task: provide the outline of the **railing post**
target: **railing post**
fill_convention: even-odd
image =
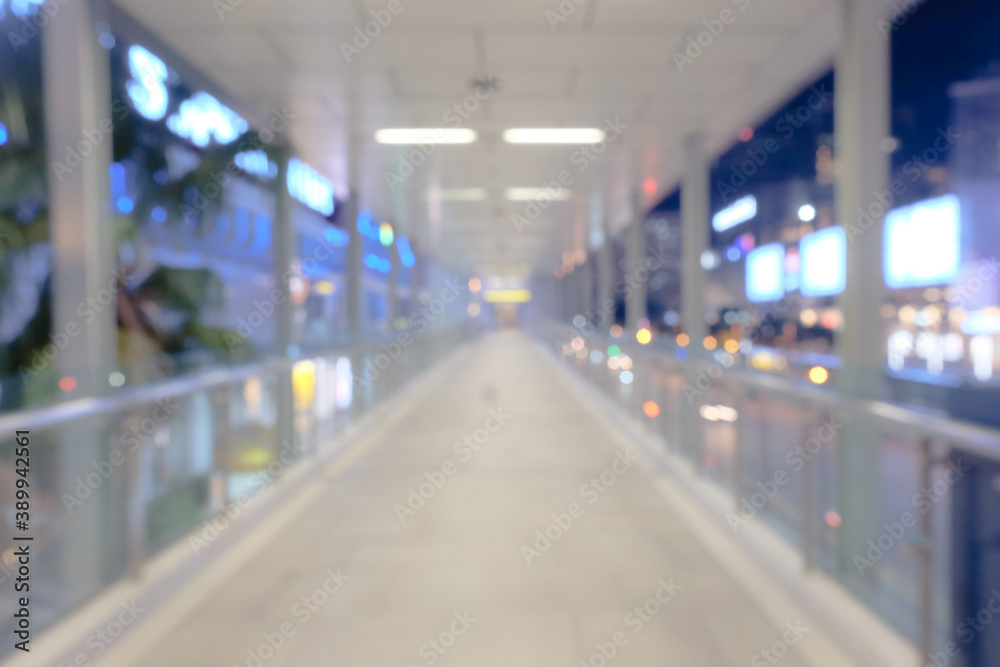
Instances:
[[[919,523],[921,541],[915,549],[919,559],[919,597],[918,644],[920,651],[918,665],[924,665],[924,658],[931,654],[933,637],[933,589],[932,584],[933,570],[933,534],[932,511],[920,512]],[[920,489],[927,489],[931,487],[931,468],[934,463],[931,450],[932,444],[929,437],[925,436],[921,439],[920,456]]]

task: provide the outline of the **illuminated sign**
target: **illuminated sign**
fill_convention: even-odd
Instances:
[[[334,196],[332,183],[312,168],[296,158],[292,158],[289,162],[287,177],[286,181],[289,194],[308,207],[324,215],[329,216],[334,212]]]
[[[268,159],[267,154],[261,150],[239,152],[234,158],[235,164],[245,172],[259,177],[264,180],[269,180],[274,178],[277,174],[278,168],[276,164]]]
[[[722,232],[732,228],[755,217],[757,213],[757,202],[755,196],[749,195],[738,200],[729,206],[723,209],[714,215],[712,221],[713,228],[718,232]]]
[[[801,270],[800,291],[803,296],[809,297],[832,296],[843,292],[846,285],[846,235],[844,227],[832,227],[803,236],[800,241],[799,252]]]
[[[44,4],[45,0],[10,0],[10,8],[14,15],[21,18],[37,13],[39,7]],[[3,0],[0,0],[0,19],[2,19],[4,14],[3,8],[4,4]]]
[[[748,300],[752,302],[776,301],[784,296],[784,274],[785,252],[784,246],[780,243],[773,243],[756,248],[748,254],[746,260],[746,292]]]
[[[136,110],[144,117],[150,120],[161,120],[166,113],[169,99],[167,90],[164,84],[167,78],[168,72],[166,65],[156,56],[141,46],[135,45],[128,50],[129,66],[133,79],[126,83],[126,90]]]
[[[404,267],[410,268],[414,266],[415,262],[415,256],[408,240],[406,236],[399,236],[397,240],[397,248],[400,256],[400,260]]]
[[[954,279],[958,272],[960,260],[960,211],[958,198],[953,195],[946,195],[890,211],[885,218],[883,271],[885,283],[889,288],[896,289],[944,284]]]
[[[220,144],[229,144],[249,129],[247,121],[221,103],[211,95],[202,91],[182,103],[177,113],[170,116],[167,120],[167,127],[179,136],[190,140],[199,147],[207,147],[212,137]]]

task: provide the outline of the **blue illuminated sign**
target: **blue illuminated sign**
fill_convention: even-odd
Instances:
[[[201,91],[182,103],[177,113],[170,116],[167,121],[168,128],[179,136],[190,140],[199,147],[207,147],[212,137],[220,144],[229,144],[249,129],[248,122],[205,91]]]
[[[756,199],[752,194],[739,199],[729,206],[721,210],[714,215],[712,221],[713,228],[718,232],[722,232],[734,227],[755,217],[757,213],[757,203]]]
[[[885,283],[890,289],[899,289],[951,283],[958,273],[960,261],[960,208],[958,199],[953,195],[946,195],[890,211],[885,218],[883,271]]]
[[[398,238],[396,244],[400,256],[400,260],[404,267],[411,268],[415,263],[415,257],[407,237],[401,235]]]
[[[159,120],[163,118],[167,110],[169,99],[168,92],[164,84],[168,75],[168,70],[163,61],[143,47],[135,45],[130,47],[128,52],[129,66],[133,79],[126,82],[126,90],[136,110],[144,117],[151,120]]]
[[[828,228],[803,236],[800,241],[799,251],[801,266],[800,291],[803,296],[809,297],[832,296],[843,292],[846,285],[846,234],[844,228],[838,226]]]
[[[257,176],[263,180],[268,180],[272,179],[277,175],[278,169],[277,165],[268,159],[267,154],[262,150],[255,150],[238,153],[234,158],[234,162],[239,168],[248,173]]]
[[[289,162],[286,182],[289,194],[308,207],[324,215],[329,216],[334,212],[334,196],[332,183],[309,166],[296,158],[292,158]]]
[[[746,260],[746,292],[748,300],[752,302],[775,301],[782,298],[785,292],[784,287],[784,269],[785,247],[780,243],[772,243],[758,248],[748,253]]]

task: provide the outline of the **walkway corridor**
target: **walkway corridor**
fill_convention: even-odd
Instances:
[[[780,664],[784,667],[851,664],[834,658],[806,659],[824,635],[791,617],[785,626],[770,622],[754,600],[727,576],[660,493],[654,467],[632,452],[573,394],[544,349],[519,332],[490,335],[458,353],[423,391],[354,448],[350,466],[337,461],[315,479],[322,485],[259,551],[208,589],[191,593],[203,597],[138,663],[145,667],[208,666],[278,667],[407,665],[557,667],[592,665],[710,667]]]

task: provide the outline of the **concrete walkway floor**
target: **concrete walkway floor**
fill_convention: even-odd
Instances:
[[[321,490],[262,549],[233,570],[140,661],[143,667],[409,666],[413,665],[574,667],[582,665],[711,667],[779,664],[785,667],[812,666],[803,652],[816,632],[790,617],[785,625],[769,622],[756,602],[729,578],[656,489],[654,469],[620,448],[605,426],[570,391],[538,345],[521,333],[503,332],[485,337],[448,362],[450,370],[404,409],[408,411],[369,443],[354,463],[338,474],[323,473]]]

